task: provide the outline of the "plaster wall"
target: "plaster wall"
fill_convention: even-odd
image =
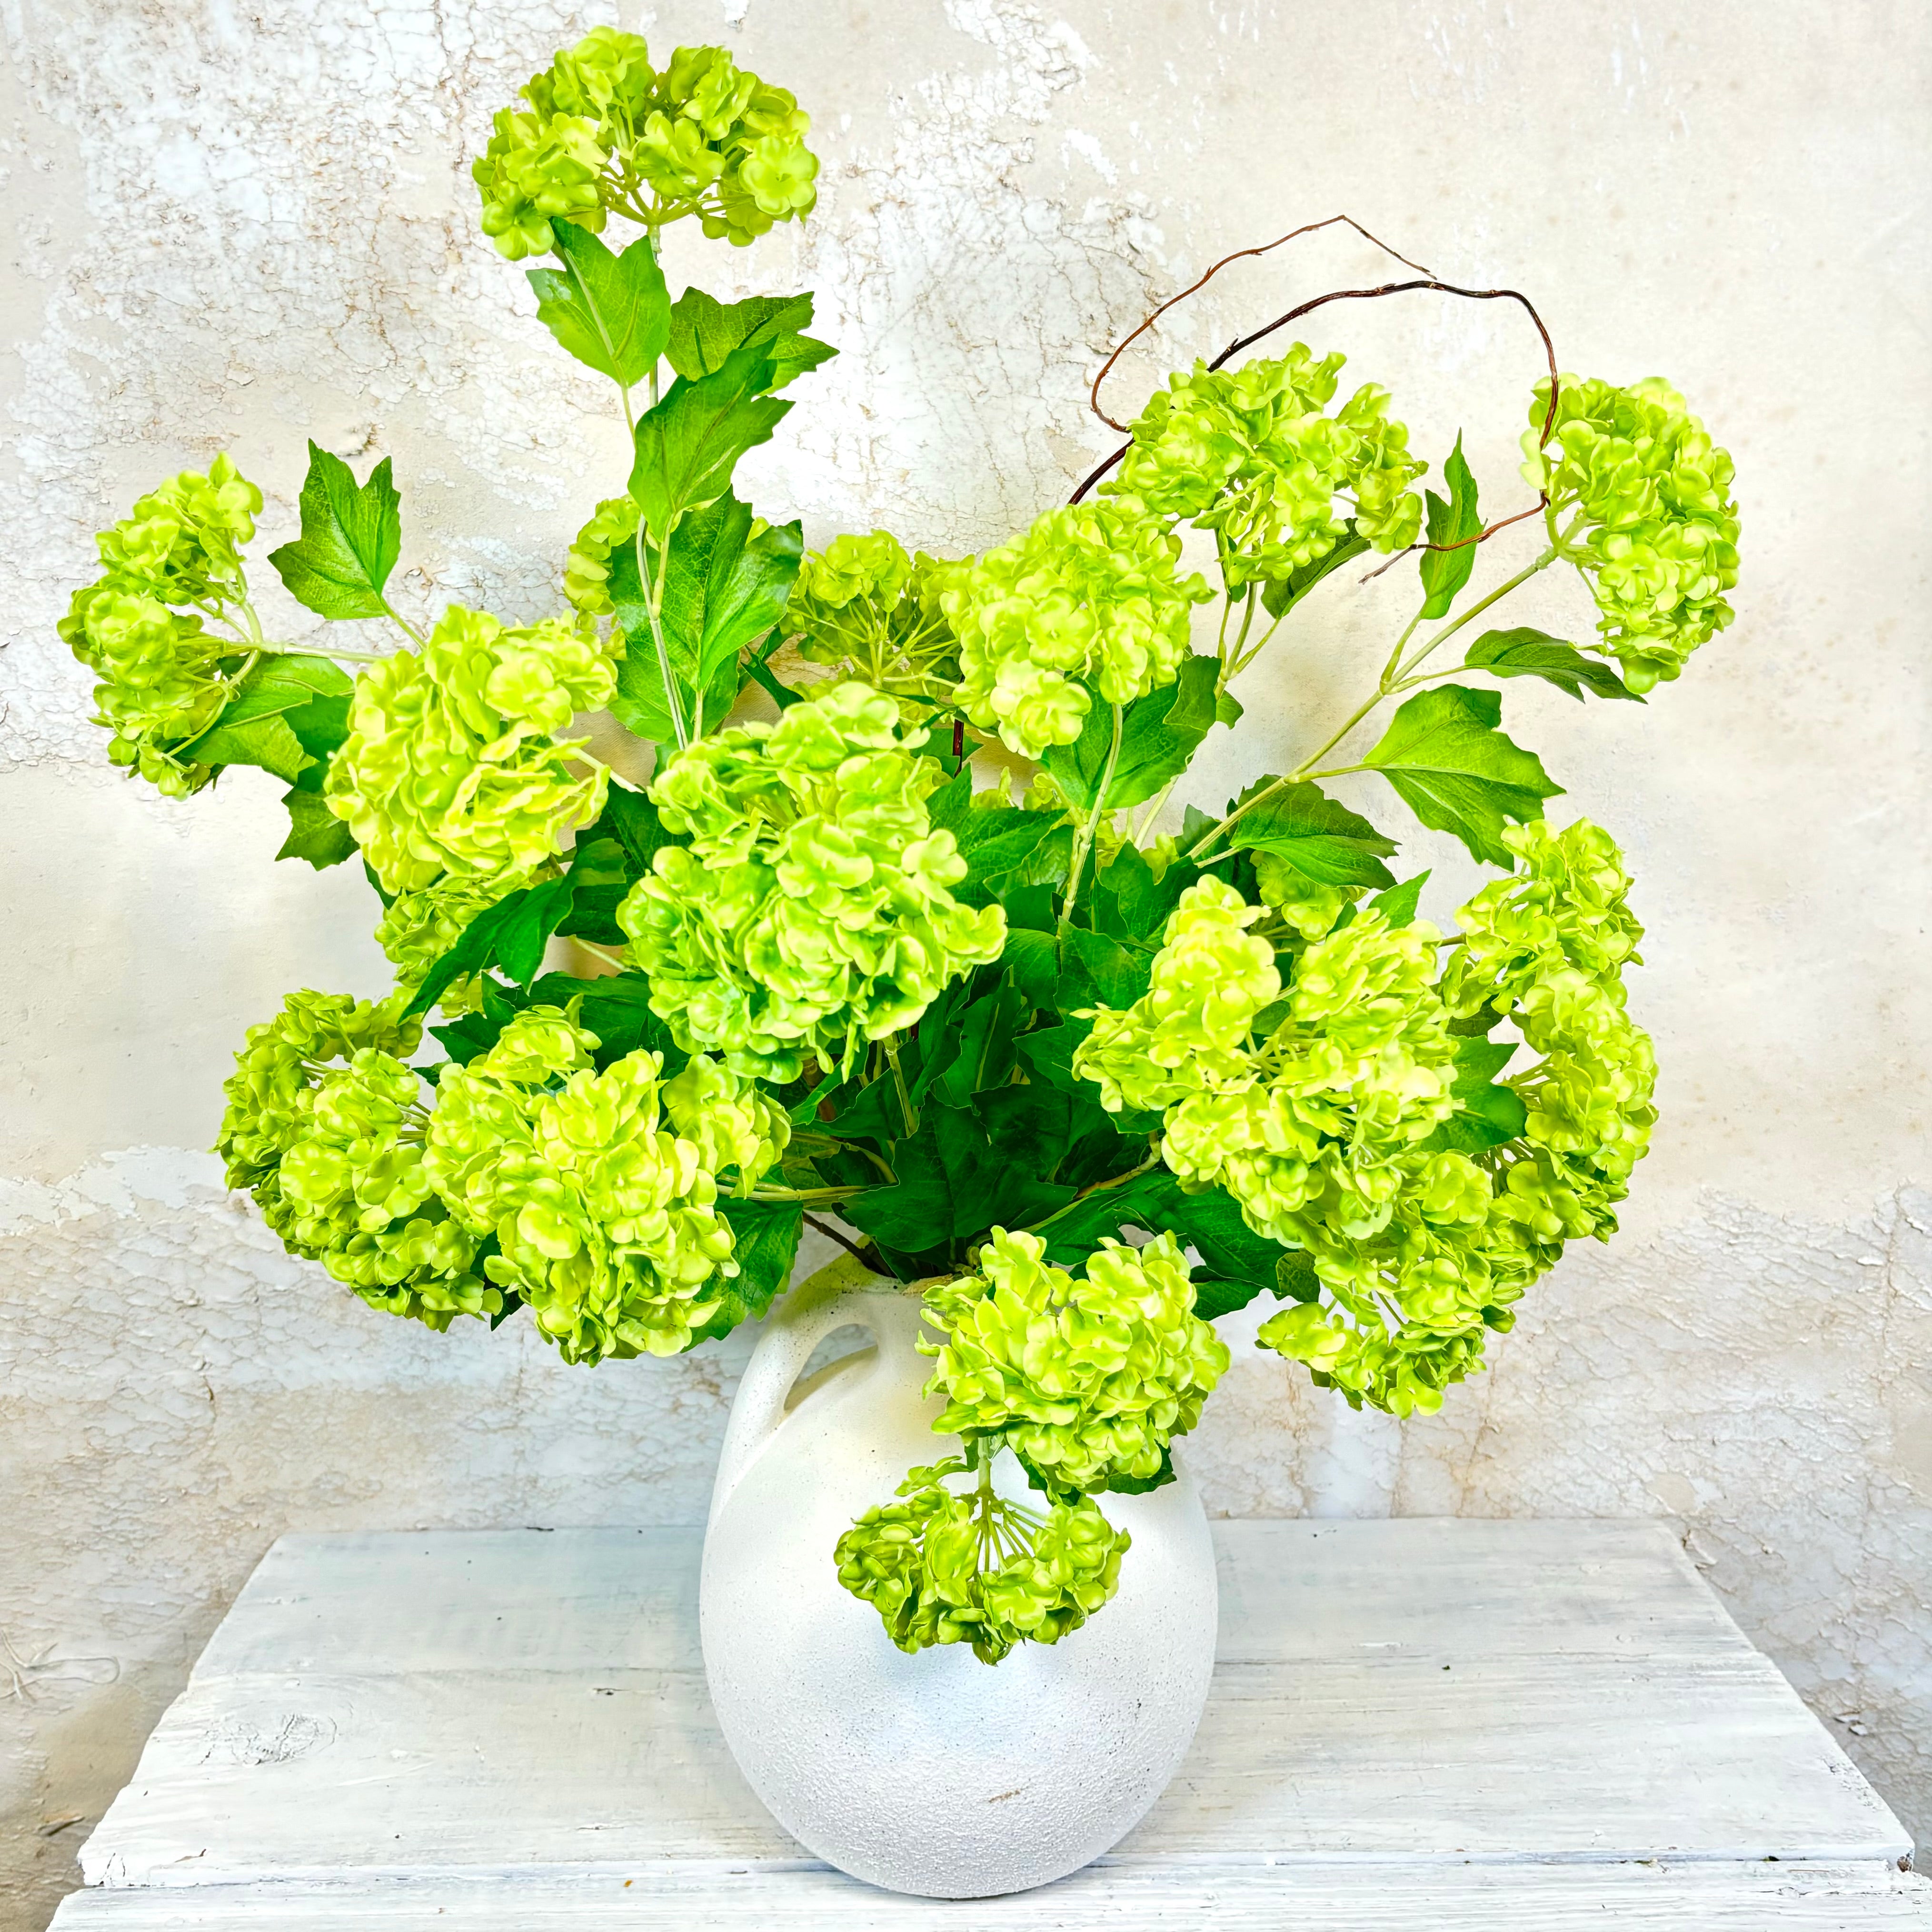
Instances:
[[[1746,559],[1736,626],[1642,711],[1512,686],[1508,726],[1628,847],[1652,935],[1632,1004],[1658,1040],[1664,1119],[1617,1243],[1568,1258],[1438,1418],[1354,1418],[1275,1358],[1244,1349],[1193,1449],[1221,1511],[1664,1516],[1738,1616],[1921,1835],[1932,1829],[1932,1170],[1926,1154],[1927,671],[1928,26],[1914,5],[1386,0],[1321,8],[1284,0],[670,0],[657,8],[616,9],[659,46],[721,39],[812,109],[825,172],[815,220],[740,253],[677,236],[670,272],[726,292],[812,286],[838,356],[746,472],[758,506],[824,538],[878,524],[956,555],[1024,524],[1112,446],[1083,395],[1105,349],[1222,252],[1344,209],[1454,281],[1528,289],[1573,370],[1673,379],[1737,455]],[[84,1838],[232,1593],[269,1540],[292,1528],[698,1520],[746,1337],[680,1361],[566,1369],[519,1327],[440,1337],[374,1314],[279,1250],[206,1156],[233,1046],[296,985],[376,993],[386,983],[361,880],[268,862],[282,835],[274,783],[246,770],[184,806],[112,775],[54,623],[102,526],[152,480],[228,447],[268,493],[256,556],[292,534],[308,436],[364,464],[391,454],[406,506],[405,608],[460,599],[521,618],[548,610],[563,544],[625,466],[606,395],[550,344],[521,279],[476,234],[466,162],[526,74],[607,12],[543,0],[239,7],[226,0],[0,0],[5,281],[0,290],[0,517],[11,572],[0,630],[0,824],[6,827],[1,1013],[0,1346],[0,1928],[44,1926]],[[1388,386],[1432,458],[1461,430],[1489,504],[1508,505],[1535,343],[1504,307],[1410,300],[1324,310],[1306,332]],[[1364,587],[1338,579],[1300,642],[1249,674],[1247,725],[1195,787],[1207,802],[1311,744],[1413,608],[1406,569]],[[1234,270],[1122,370],[1112,400],[1131,409],[1161,371],[1321,289],[1384,279],[1381,258],[1332,234]],[[1516,620],[1561,631],[1589,620],[1580,590],[1540,581]],[[1453,848],[1423,836],[1438,916],[1470,883]],[[265,604],[292,637],[311,626],[261,565]],[[1526,562],[1536,540],[1519,532],[1484,568]]]

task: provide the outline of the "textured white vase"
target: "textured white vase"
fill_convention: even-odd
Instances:
[[[1132,1537],[1115,1599],[1056,1646],[1022,1645],[996,1668],[981,1664],[964,1644],[904,1655],[888,1640],[876,1611],[838,1586],[832,1554],[838,1538],[863,1509],[889,1499],[909,1466],[936,1460],[952,1446],[930,1429],[940,1406],[920,1394],[931,1364],[915,1352],[920,1302],[854,1269],[794,1292],[766,1326],[732,1410],[713,1497],[703,1562],[700,1619],[707,1679],[722,1732],[746,1778],[781,1824],[814,1854],[856,1876],[904,1893],[965,1898],[1021,1890],[1064,1876],[1113,1846],[1150,1807],[1177,1771],[1198,1725],[1212,1674],[1217,1605],[1214,1553],[1199,1496],[1177,1456],[1178,1481],[1144,1496],[1106,1496],[1102,1506]],[[820,1340],[848,1324],[868,1330],[875,1346],[793,1388]],[[1004,1457],[1001,1490],[1024,1497],[1024,1480]]]

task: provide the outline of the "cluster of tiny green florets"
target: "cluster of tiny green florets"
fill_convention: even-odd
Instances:
[[[1324,413],[1346,358],[1337,352],[1318,360],[1298,343],[1282,357],[1215,371],[1198,362],[1192,372],[1173,374],[1132,426],[1132,442],[1116,477],[1102,486],[1102,493],[1156,518],[1184,520],[1215,532],[1231,591],[1256,580],[1284,578],[1327,556],[1348,532],[1336,500],[1348,498],[1355,532],[1377,550],[1390,551],[1414,542],[1420,524],[1422,500],[1407,487],[1427,466],[1408,454],[1407,428],[1388,416],[1388,392],[1366,384],[1332,416]]]
[[[1046,1263],[1041,1237],[995,1228],[980,1254],[977,1273],[928,1295],[928,1316],[944,1340],[920,1345],[937,1362],[926,1394],[944,1395],[948,1406],[933,1425],[939,1432],[1000,1436],[1053,1487],[1092,1491],[1116,1478],[1148,1479],[1158,1474],[1171,1439],[1192,1429],[1229,1358],[1226,1346],[1194,1312],[1195,1292],[1186,1263],[1173,1236],[1166,1234],[1138,1249],[1108,1238],[1088,1260],[1079,1278]]]
[[[792,94],[740,70],[723,48],[678,48],[664,70],[654,70],[641,37],[600,26],[520,90],[527,108],[501,110],[486,151],[471,169],[483,198],[482,230],[512,260],[551,249],[550,220],[560,217],[596,232],[614,212],[655,228],[694,213],[707,236],[746,244],[782,220],[800,218],[814,207],[818,162],[803,142],[811,122]]]
[[[842,535],[803,560],[785,613],[784,628],[796,636],[799,652],[808,660],[836,667],[836,673],[900,698],[935,701],[949,698],[958,677],[958,648],[939,600],[954,568],[922,554],[910,556],[890,533],[878,530],[866,536]]]
[[[316,1261],[370,1304],[444,1330],[456,1315],[486,1316],[501,1310],[502,1298],[475,1270],[477,1241],[452,1217],[434,1190],[424,1155],[427,1110],[420,1102],[420,1076],[400,1058],[418,1045],[418,1023],[399,1018],[400,998],[376,1004],[305,991],[290,994],[276,1020],[250,1028],[225,1090],[228,1104],[217,1144],[230,1187],[248,1189],[289,1251]]]
[[[593,514],[576,535],[566,554],[562,586],[566,600],[585,619],[593,620],[611,614],[613,608],[608,589],[610,554],[620,545],[631,542],[637,530],[639,512],[636,501],[628,495],[599,502]]]
[[[512,1020],[492,1048],[464,1066],[445,1067],[428,1131],[425,1154],[430,1180],[458,1221],[478,1238],[494,1234],[499,1250],[482,1264],[490,1280],[527,1303],[537,1328],[572,1362],[680,1352],[716,1310],[724,1282],[737,1273],[730,1227],[716,1208],[720,1171],[736,1166],[744,1190],[780,1157],[790,1128],[782,1112],[716,1063],[694,1060],[673,1081],[662,1080],[662,1055],[635,1051],[598,1072],[589,1055],[598,1041],[556,1008],[532,1006]]]
[[[1190,646],[1191,606],[1212,596],[1202,576],[1178,573],[1181,544],[1166,523],[1112,502],[1090,502],[1047,512],[1019,536],[950,569],[939,602],[958,638],[962,678],[955,700],[976,724],[997,730],[1010,748],[1030,758],[1078,738],[1092,700],[1080,680],[1090,681],[1106,703],[1124,704],[1173,682]]]
[[[252,538],[262,495],[223,453],[204,473],[185,471],[135,502],[129,516],[96,537],[104,574],[74,593],[58,631],[77,658],[96,674],[97,721],[112,733],[109,757],[115,764],[132,767],[169,796],[185,796],[208,782],[214,770],[193,757],[194,742],[214,724],[232,693],[229,669],[247,655],[246,643],[207,632],[202,620],[247,601],[241,548]]]
[[[867,1046],[913,1025],[952,978],[1000,956],[1006,928],[1000,910],[968,908],[950,890],[966,870],[950,832],[932,830],[925,800],[945,778],[938,762],[908,750],[894,700],[855,682],[787,708],[776,724],[756,721],[704,737],[672,758],[650,789],[666,827],[688,842],[661,850],[618,910],[633,963],[651,979],[651,1004],[682,1047],[720,1052],[733,1067],[779,1083],[796,1077],[808,1058],[851,1068]]]
[[[509,630],[490,616],[451,605],[422,652],[399,652],[369,669],[356,682],[349,736],[330,761],[324,792],[332,810],[347,823],[380,884],[390,892],[417,892],[448,875],[498,881],[530,869],[555,854],[567,827],[601,811],[608,776],[603,767],[574,773],[566,760],[581,742],[562,738],[574,714],[604,705],[616,688],[612,657],[597,641],[556,620]]]
[[[1598,605],[1604,650],[1618,660],[1626,682],[1640,694],[1678,676],[1691,652],[1731,621],[1732,613],[1723,594],[1738,582],[1739,521],[1731,494],[1733,463],[1668,383],[1653,378],[1625,388],[1562,376],[1555,425],[1548,445],[1539,446],[1550,402],[1549,380],[1538,384],[1523,442],[1526,479],[1549,495],[1555,514],[1580,511],[1588,532],[1583,570]]]
[[[1126,1011],[1101,1010],[1074,1065],[1101,1086],[1104,1103],[1164,1112],[1163,1159],[1186,1186],[1222,1185],[1258,1233],[1309,1254],[1323,1294],[1271,1318],[1259,1337],[1358,1399],[1400,1414],[1438,1406],[1442,1389],[1479,1366],[1484,1328],[1507,1328],[1512,1304],[1576,1236],[1606,1236],[1654,1118],[1650,1042],[1626,1017],[1620,975],[1640,930],[1623,902],[1628,881],[1608,836],[1585,822],[1556,834],[1540,821],[1504,833],[1526,870],[1487,887],[1463,909],[1464,942],[1438,978],[1435,928],[1368,911],[1305,947],[1285,999],[1274,950],[1249,930],[1262,914],[1217,880],[1190,886],[1168,924],[1148,995]],[[1499,1147],[1452,1145],[1459,1037],[1504,1015],[1541,1060],[1508,1082],[1528,1114],[1522,1136]]]
[[[987,1485],[959,1492],[946,1489],[944,1478],[969,1473],[968,1461],[956,1457],[911,1470],[896,1492],[903,1500],[868,1509],[839,1540],[834,1552],[841,1584],[878,1610],[892,1642],[909,1654],[932,1646],[968,1642],[982,1662],[997,1664],[1022,1640],[1051,1644],[1081,1624],[1114,1595],[1130,1536],[1114,1528],[1090,1496],[1079,1496],[1037,1510],[998,1496]]]

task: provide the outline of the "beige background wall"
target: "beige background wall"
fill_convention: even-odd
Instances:
[[[1219,1510],[1667,1516],[1734,1612],[1906,1816],[1932,1830],[1932,1166],[1925,1153],[1928,16],[1907,4],[1295,4],[1294,0],[683,0],[617,14],[658,45],[722,38],[814,111],[824,190],[814,222],[740,254],[680,237],[671,262],[718,288],[813,286],[840,356],[754,466],[754,502],[824,537],[877,521],[954,554],[1006,534],[1110,446],[1082,404],[1098,354],[1219,253],[1343,208],[1454,280],[1528,287],[1580,372],[1672,376],[1738,457],[1746,569],[1736,626],[1644,712],[1513,686],[1509,725],[1628,846],[1652,936],[1633,1000],[1658,1040],[1664,1118],[1619,1241],[1565,1261],[1482,1378],[1432,1420],[1352,1418],[1274,1358],[1245,1352],[1194,1449]],[[245,770],[186,806],[111,776],[53,623],[102,524],[152,480],[228,446],[269,493],[259,554],[292,533],[306,435],[362,461],[392,454],[405,502],[408,598],[548,610],[563,542],[624,466],[606,398],[549,344],[521,280],[476,235],[466,160],[524,76],[603,14],[561,4],[7,0],[0,146],[5,208],[0,802],[5,850],[0,1194],[0,1628],[28,1670],[0,1708],[0,1927],[42,1926],[82,1838],[234,1590],[270,1538],[292,1527],[697,1520],[744,1340],[685,1361],[566,1370],[517,1329],[438,1337],[368,1312],[267,1238],[206,1157],[228,1053],[292,986],[379,990],[370,898],[354,875],[275,866],[275,787]],[[1310,337],[1390,386],[1430,455],[1462,428],[1489,502],[1506,504],[1534,344],[1502,309],[1411,301],[1326,311]],[[1249,677],[1250,724],[1198,788],[1215,795],[1306,746],[1412,607],[1407,572],[1329,594],[1298,644]],[[1165,344],[1178,360],[1321,288],[1381,274],[1362,248],[1328,238],[1234,271]],[[1523,614],[1558,628],[1588,621],[1580,590],[1545,580]],[[1468,877],[1428,840],[1441,911]],[[1115,396],[1130,407],[1162,364],[1132,360]],[[264,566],[267,607],[304,624]]]

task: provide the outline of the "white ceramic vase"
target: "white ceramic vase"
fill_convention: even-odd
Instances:
[[[940,1405],[920,1394],[931,1363],[915,1351],[919,1300],[853,1267],[795,1291],[765,1326],[734,1401],[716,1481],[704,1555],[700,1618],[707,1681],[724,1736],[746,1779],[781,1824],[814,1853],[850,1874],[892,1890],[939,1898],[978,1897],[1023,1889],[1061,1877],[1111,1848],[1148,1809],[1177,1771],[1198,1723],[1212,1674],[1217,1605],[1214,1553],[1198,1493],[1177,1457],[1177,1482],[1144,1496],[1106,1496],[1102,1508],[1132,1538],[1115,1599],[1056,1646],[1022,1645],[995,1668],[981,1664],[964,1644],[904,1655],[888,1640],[876,1611],[838,1585],[832,1553],[838,1538],[863,1509],[889,1499],[909,1466],[937,1460],[951,1445],[930,1428]],[[794,1388],[821,1340],[850,1324],[868,1330],[874,1344]],[[1000,1487],[1024,1496],[1024,1479],[1005,1456]]]

